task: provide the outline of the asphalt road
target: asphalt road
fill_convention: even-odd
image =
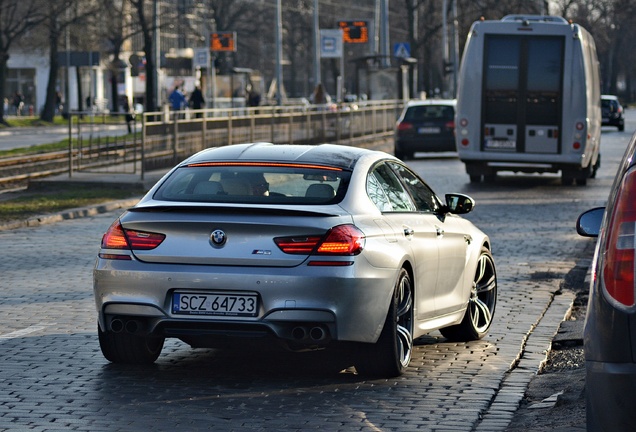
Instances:
[[[468,217],[491,236],[499,283],[499,298],[492,330],[484,340],[468,343],[449,343],[436,332],[417,341],[410,369],[401,377],[389,380],[363,380],[350,371],[335,373],[326,368],[328,358],[310,353],[290,354],[269,346],[245,346],[235,350],[193,349],[178,341],[169,341],[154,367],[120,367],[109,364],[99,353],[90,273],[102,234],[121,210],[31,227],[0,231],[0,275],[0,430],[106,430],[110,431],[163,430],[296,430],[317,429],[335,431],[489,431],[506,430],[515,413],[575,295],[561,288],[565,278],[591,259],[591,240],[578,237],[573,228],[577,215],[585,209],[604,204],[618,161],[636,124],[631,117],[624,134],[609,129],[603,133],[603,163],[596,178],[585,187],[561,186],[558,175],[501,175],[496,183],[471,185],[461,163],[453,154],[421,157],[408,163],[427,180],[440,196],[448,192],[465,192],[477,200],[477,207]]]

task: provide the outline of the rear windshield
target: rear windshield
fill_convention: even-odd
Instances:
[[[444,105],[425,105],[421,106],[413,106],[408,108],[405,114],[404,121],[420,121],[433,120],[452,121],[454,117],[454,109],[452,106]]]
[[[183,202],[228,203],[297,204],[307,205],[318,204],[330,204],[340,202],[346,193],[350,172],[329,167],[292,164],[250,164],[214,163],[180,167],[166,179],[152,197],[157,200]]]
[[[613,100],[604,99],[600,102],[602,102],[602,107],[611,109],[615,108],[618,104],[617,102]]]

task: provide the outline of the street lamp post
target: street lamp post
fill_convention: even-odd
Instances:
[[[276,7],[276,76],[276,101],[278,106],[282,105],[282,97],[281,93],[282,83],[282,21],[281,0],[277,0]]]

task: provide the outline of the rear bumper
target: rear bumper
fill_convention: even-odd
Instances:
[[[624,126],[624,118],[620,117],[621,118],[615,118],[609,117],[611,118],[603,118],[602,122],[602,126],[615,126],[619,127],[620,126]]]
[[[588,431],[609,431],[632,430],[636,424],[636,412],[634,404],[634,396],[636,392],[636,363],[611,363],[586,360],[586,394]]]
[[[441,152],[456,151],[456,146],[454,137],[428,137],[424,138],[421,137],[417,138],[399,138],[395,140],[395,150],[407,153],[422,152]]]
[[[115,262],[99,259],[94,272],[94,294],[101,330],[113,331],[113,320],[117,320],[115,329],[121,331],[133,330],[142,334],[153,334],[196,341],[193,345],[203,345],[206,338],[272,336],[276,338],[311,344],[332,341],[376,342],[383,327],[396,277],[395,270],[370,266],[366,260],[358,260],[353,266],[341,267],[247,268],[215,266],[170,266],[127,261]],[[197,293],[216,292],[256,293],[258,297],[258,314],[254,317],[183,315],[172,314],[172,295],[175,290]]]

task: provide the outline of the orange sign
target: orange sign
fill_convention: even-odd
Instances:
[[[222,32],[217,33],[210,33],[210,51],[236,51],[236,32]]]
[[[368,26],[366,21],[340,21],[339,26],[343,31],[343,41],[346,43],[367,43],[369,40]]]

